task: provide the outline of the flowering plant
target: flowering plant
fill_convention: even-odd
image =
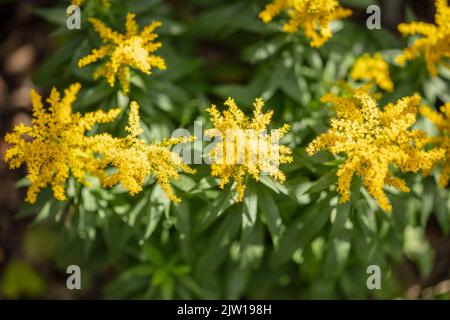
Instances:
[[[370,30],[352,13],[365,13],[365,1],[312,0],[188,1],[178,2],[155,0],[71,0],[62,4],[80,6],[81,29],[71,30],[61,23],[54,26],[58,46],[51,59],[42,63],[34,75],[29,124],[19,123],[6,133],[4,159],[10,169],[24,168],[19,186],[28,188],[20,216],[37,215],[38,226],[57,242],[51,253],[59,268],[75,261],[90,272],[91,287],[79,296],[94,292],[108,298],[186,299],[249,298],[386,298],[409,297],[409,287],[432,274],[434,253],[427,239],[427,225],[435,222],[440,235],[450,232],[450,198],[447,190],[450,174],[450,103],[448,59],[450,55],[450,8],[446,0],[436,0],[435,23],[413,22],[399,24],[398,29],[403,36],[420,35],[407,43],[386,29]],[[383,271],[383,290],[373,291],[366,286],[367,266],[378,265]],[[396,267],[406,259],[416,266],[419,274],[414,283],[402,284]],[[36,14],[54,24],[52,9],[40,8]]]

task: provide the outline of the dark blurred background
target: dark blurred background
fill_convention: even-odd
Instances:
[[[12,127],[21,122],[29,123],[31,111],[29,93],[33,85],[32,78],[37,66],[48,58],[54,47],[49,35],[53,27],[33,14],[31,8],[53,6],[57,1],[45,0],[37,0],[33,1],[17,0],[10,1],[0,0],[0,119],[0,155],[2,159],[6,148],[3,137]],[[15,183],[26,174],[24,170],[9,170],[3,160],[0,163],[0,297],[16,298],[15,293],[20,292],[29,297],[40,296],[45,285],[45,298],[74,298],[65,285],[65,275],[54,269],[46,259],[35,259],[37,255],[45,256],[45,250],[51,246],[52,238],[38,229],[30,228],[33,218],[18,219],[14,217],[20,208],[24,198],[24,188],[17,189]],[[419,274],[413,265],[407,261],[397,267],[407,290],[407,298],[415,298],[426,295],[426,290],[437,290],[450,291],[450,282],[445,280],[450,266],[450,238],[442,235],[432,218],[427,227],[427,236],[436,253],[434,269],[425,281],[420,280]],[[421,21],[432,21],[434,13],[434,0],[381,0],[383,25],[396,33],[396,25],[403,20],[408,7]],[[15,276],[28,277],[30,285],[25,288],[17,288],[15,283],[5,283],[5,273],[15,271]],[[352,8],[356,11],[352,18],[356,23],[364,24],[367,15],[364,11]],[[94,298],[98,295],[94,288],[91,292],[83,293],[83,297]],[[168,1],[175,6],[178,1]],[[40,275],[45,275],[45,284]]]

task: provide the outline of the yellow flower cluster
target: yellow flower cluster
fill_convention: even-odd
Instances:
[[[178,143],[183,142],[183,138],[177,139],[170,139],[160,144],[148,144],[138,136],[142,133],[138,111],[139,107],[136,102],[132,102],[128,126],[125,128],[129,134],[124,138],[116,138],[106,133],[87,136],[86,132],[93,128],[94,124],[112,122],[121,111],[117,108],[107,112],[97,111],[82,115],[72,112],[72,105],[80,88],[80,84],[74,84],[67,89],[62,100],[57,90],[53,89],[47,101],[50,105],[47,111],[44,107],[40,96],[33,90],[31,96],[33,108],[33,115],[32,126],[20,124],[15,127],[12,133],[8,133],[5,138],[6,142],[11,145],[6,152],[5,160],[9,162],[11,169],[16,168],[26,162],[30,184],[26,201],[34,204],[38,192],[50,184],[56,199],[65,200],[65,184],[71,173],[80,182],[86,184],[85,177],[86,173],[98,178],[104,187],[120,184],[126,188],[132,195],[140,192],[147,176],[154,175],[157,181],[170,199],[176,202],[181,201],[173,192],[170,186],[170,179],[178,179],[180,170],[190,173],[195,172],[186,165],[178,155],[170,151],[169,147]],[[114,172],[110,174],[106,173],[110,168]]]
[[[105,170],[101,171],[100,180],[104,186],[112,186],[120,184],[129,191],[132,195],[141,192],[146,177],[152,175],[155,177],[157,182],[166,193],[171,200],[177,203],[181,201],[174,193],[170,185],[170,180],[179,178],[179,171],[190,173],[196,172],[183,162],[182,158],[170,150],[171,146],[185,141],[187,139],[182,138],[165,140],[160,144],[147,144],[140,136],[143,131],[140,124],[140,119],[138,111],[139,105],[133,101],[130,105],[129,121],[126,130],[129,134],[124,138],[114,138],[108,135],[103,135],[93,147],[101,156],[99,168],[106,169],[110,167],[115,168],[111,174],[107,174]]]
[[[405,36],[419,34],[424,36],[413,43],[412,47],[404,49],[403,54],[397,57],[397,62],[403,64],[407,61],[413,60],[422,54],[424,55],[429,73],[434,76],[438,74],[437,67],[440,63],[450,68],[450,66],[447,60],[450,56],[450,8],[448,5],[447,0],[436,0],[435,3],[436,7],[435,24],[436,25],[422,22],[413,22],[409,24],[403,23],[398,26],[399,31]]]
[[[420,113],[434,123],[439,130],[441,134],[440,136],[434,137],[429,138],[429,142],[434,145],[446,151],[445,152],[445,157],[443,167],[441,171],[439,179],[439,183],[442,187],[446,187],[448,185],[450,177],[450,113],[450,103],[445,103],[441,108],[441,114],[435,111],[426,106],[421,106]]]
[[[393,92],[394,85],[390,77],[389,65],[383,58],[380,53],[376,53],[372,56],[369,54],[365,54],[358,59],[355,64],[352,70],[351,75],[352,79],[357,80],[362,80],[368,82],[369,84],[376,85],[381,88],[389,92]]]
[[[93,75],[95,79],[102,77],[106,78],[112,88],[115,84],[116,78],[118,78],[124,93],[127,94],[129,90],[129,68],[132,67],[146,74],[151,74],[152,67],[156,67],[162,70],[166,68],[165,62],[163,58],[152,54],[163,45],[159,42],[153,42],[159,36],[153,31],[162,24],[159,22],[153,22],[147,26],[139,33],[139,27],[135,20],[135,14],[128,13],[126,20],[126,34],[121,34],[112,30],[96,18],[90,18],[89,20],[103,41],[103,45],[97,49],[93,49],[90,54],[82,58],[78,62],[78,66],[83,67],[106,57],[110,57],[107,61],[97,68]]]
[[[44,108],[41,96],[33,90],[31,94],[31,98],[33,109],[32,127],[20,124],[15,127],[12,133],[8,133],[5,137],[5,141],[12,146],[6,151],[5,160],[10,162],[10,169],[17,168],[26,162],[28,173],[28,178],[30,182],[26,200],[34,204],[38,192],[50,184],[56,199],[65,200],[64,187],[71,171],[74,177],[83,184],[86,171],[92,174],[98,173],[95,160],[89,147],[92,137],[88,137],[84,134],[98,123],[104,123],[113,121],[121,110],[114,109],[107,112],[99,111],[88,113],[84,115],[72,112],[72,105],[80,88],[80,84],[74,84],[64,91],[63,99],[54,87],[47,101],[50,105],[48,109]]]
[[[267,133],[267,129],[273,115],[273,110],[263,114],[262,109],[265,101],[258,99],[254,102],[253,118],[249,119],[239,108],[233,99],[229,98],[224,104],[229,108],[221,114],[214,104],[208,110],[214,128],[205,131],[205,135],[218,138],[220,140],[209,153],[212,160],[211,167],[212,176],[221,177],[220,185],[222,189],[232,179],[236,182],[237,202],[242,202],[245,192],[245,181],[247,172],[254,179],[258,181],[261,174],[266,174],[281,182],[285,181],[285,176],[279,168],[279,164],[292,162],[291,151],[288,147],[279,144],[279,139],[286,134],[290,127],[286,124],[280,128]]]
[[[283,25],[284,32],[291,33],[295,32],[299,29],[303,29],[306,37],[312,40],[310,43],[311,47],[320,47],[333,36],[330,27],[330,23],[334,20],[336,20],[350,16],[353,11],[340,7],[338,0],[275,0],[269,4],[265,8],[259,15],[264,23],[269,23],[273,18],[281,13],[286,11],[289,16],[289,21]]]
[[[409,189],[403,180],[394,176],[389,167],[399,168],[403,172],[415,172],[429,169],[444,156],[444,150],[438,149],[427,151],[423,149],[428,136],[424,132],[409,129],[415,123],[421,96],[416,95],[403,98],[395,103],[386,105],[383,111],[378,108],[376,101],[363,91],[354,93],[353,97],[344,98],[329,94],[322,98],[323,103],[333,103],[337,116],[331,120],[331,127],[329,131],[321,135],[308,145],[307,150],[308,154],[312,155],[323,149],[327,149],[335,155],[340,154],[345,154],[345,160],[337,172],[338,180],[337,190],[341,195],[341,202],[349,201],[352,176],[357,175],[363,177],[363,183],[368,191],[377,201],[380,207],[390,212],[392,208],[387,197],[383,191],[383,186],[391,186],[408,193]]]

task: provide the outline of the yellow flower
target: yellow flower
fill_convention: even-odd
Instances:
[[[90,18],[89,20],[103,41],[103,45],[97,49],[93,49],[90,54],[84,57],[78,61],[78,66],[83,67],[106,57],[110,58],[98,68],[93,75],[95,79],[102,77],[106,78],[112,88],[115,84],[116,78],[118,78],[124,93],[127,94],[129,90],[129,67],[137,69],[146,74],[150,74],[153,67],[161,69],[166,69],[164,58],[151,54],[163,45],[159,42],[153,42],[159,36],[152,31],[162,24],[159,22],[153,22],[147,26],[139,33],[138,31],[139,27],[135,21],[135,14],[128,13],[126,20],[126,34],[121,34],[112,30],[106,26],[99,20],[95,18]]]
[[[54,87],[47,101],[50,105],[47,111],[44,107],[41,96],[35,91],[31,91],[31,99],[33,107],[32,127],[21,124],[17,125],[12,132],[5,135],[5,141],[11,145],[6,152],[5,159],[9,164],[11,169],[19,167],[26,162],[30,185],[27,195],[26,201],[34,203],[40,190],[51,185],[55,198],[65,200],[65,184],[71,172],[78,181],[85,184],[84,177],[87,172],[96,175],[98,171],[92,151],[89,146],[93,137],[88,137],[84,134],[98,123],[105,123],[113,121],[121,110],[114,109],[107,112],[99,111],[84,114],[72,113],[72,105],[80,88],[80,84],[74,84],[64,91],[64,96],[62,100],[59,93]]]
[[[73,5],[77,5],[79,6],[83,5],[86,1],[87,0],[71,0],[71,4]],[[105,7],[109,7],[110,5],[110,0],[101,0],[102,5]]]
[[[224,103],[229,108],[221,114],[213,104],[208,110],[214,128],[205,131],[205,135],[219,138],[210,153],[212,176],[221,177],[220,185],[221,189],[233,179],[236,183],[237,202],[242,202],[245,192],[245,180],[247,172],[254,179],[258,181],[261,174],[266,174],[282,182],[286,179],[282,171],[278,168],[279,164],[292,162],[291,151],[288,147],[278,144],[279,140],[290,129],[287,124],[276,130],[272,130],[270,134],[266,132],[274,111],[263,113],[264,100],[258,98],[254,103],[253,118],[249,119],[239,108],[231,97]]]
[[[424,36],[416,40],[410,48],[405,48],[402,55],[397,57],[397,62],[402,65],[407,61],[413,60],[422,54],[424,54],[428,70],[431,75],[436,76],[438,72],[436,67],[440,64],[450,67],[447,60],[450,56],[450,9],[446,0],[436,0],[435,3],[436,7],[435,24],[436,25],[422,22],[413,22],[409,24],[403,23],[398,26],[399,31],[405,36],[419,34]]]
[[[99,166],[105,169],[112,167],[114,171],[110,174],[103,172],[99,177],[101,182],[104,186],[108,187],[120,184],[125,188],[133,195],[141,192],[146,177],[152,175],[171,200],[178,203],[180,200],[174,193],[170,185],[170,180],[179,178],[179,170],[189,173],[194,173],[196,172],[183,162],[182,158],[170,150],[170,146],[187,141],[183,137],[175,139],[168,139],[159,144],[147,144],[140,136],[143,131],[140,124],[140,118],[138,113],[139,105],[133,101],[130,105],[129,121],[126,130],[129,134],[124,138],[114,138],[108,135],[99,136],[93,147],[100,155]]]
[[[378,85],[380,88],[392,93],[394,85],[390,77],[389,66],[387,62],[383,58],[380,53],[377,53],[372,56],[368,54],[365,54],[358,59],[355,64],[352,70],[351,75],[352,79],[357,80],[363,80],[373,85]]]
[[[450,103],[445,103],[441,108],[441,114],[435,111],[426,106],[421,106],[420,113],[434,123],[439,130],[441,134],[440,136],[430,138],[429,142],[437,146],[445,151],[445,155],[443,167],[441,171],[439,179],[439,183],[442,187],[446,187],[448,185],[450,177],[450,110]]]
[[[310,43],[311,47],[319,47],[332,37],[332,33],[330,29],[330,24],[332,21],[347,17],[351,15],[351,10],[340,7],[338,0],[305,0],[301,1],[295,0],[275,0],[269,4],[265,8],[259,15],[264,23],[268,23],[276,16],[283,12],[287,12],[290,18],[288,22],[284,24],[283,28],[284,32],[291,33],[295,32],[299,29],[303,29],[306,37],[312,40]]]
[[[321,101],[332,103],[337,114],[331,121],[331,128],[308,145],[307,150],[308,154],[312,155],[323,149],[328,149],[333,155],[342,154],[346,156],[337,173],[338,179],[337,190],[341,195],[341,202],[347,202],[350,197],[350,188],[353,175],[363,176],[363,183],[367,190],[376,200],[381,208],[390,212],[392,208],[387,197],[383,191],[383,186],[391,186],[408,193],[409,189],[403,180],[394,176],[389,167],[398,168],[403,172],[415,172],[431,168],[435,162],[444,156],[444,150],[436,149],[428,151],[423,149],[427,138],[425,132],[409,129],[416,123],[416,116],[420,102],[420,96],[416,95],[403,98],[395,103],[386,105],[383,111],[378,108],[375,100],[365,92],[361,91],[355,93],[353,97],[343,98],[330,94],[323,97]]]

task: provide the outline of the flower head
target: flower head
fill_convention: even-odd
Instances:
[[[126,130],[129,134],[124,138],[116,138],[106,135],[97,139],[94,149],[100,154],[100,167],[104,169],[99,177],[103,185],[108,187],[120,184],[129,191],[132,195],[141,192],[145,181],[146,177],[153,175],[158,183],[172,201],[176,202],[180,202],[180,198],[175,195],[170,185],[170,180],[179,178],[179,171],[190,173],[196,172],[185,164],[180,156],[170,150],[170,146],[187,141],[184,137],[166,140],[159,144],[149,144],[139,136],[143,133],[140,123],[140,119],[138,111],[139,105],[133,101],[130,105],[129,121]],[[105,173],[106,168],[112,168],[112,174]]]
[[[439,183],[442,187],[446,187],[448,185],[450,177],[450,103],[446,103],[440,108],[441,113],[437,112],[426,106],[421,106],[420,113],[431,121],[440,130],[440,136],[432,137],[428,140],[431,144],[437,146],[445,151],[445,156],[443,166],[439,178]]]
[[[265,8],[259,15],[264,23],[268,23],[276,16],[285,11],[286,11],[290,18],[288,22],[284,24],[283,28],[284,32],[293,33],[299,29],[303,29],[306,37],[311,39],[310,45],[313,47],[319,47],[332,37],[332,33],[330,29],[330,23],[335,20],[347,17],[351,15],[351,10],[340,7],[338,0],[305,0],[301,1],[295,0],[275,0],[269,4]]]
[[[38,192],[51,184],[55,198],[65,200],[65,184],[71,172],[80,182],[84,182],[86,172],[93,174],[99,173],[95,163],[93,152],[89,147],[93,138],[85,135],[86,131],[92,129],[95,124],[110,122],[116,118],[121,110],[113,109],[107,112],[99,111],[82,114],[72,112],[72,105],[80,88],[80,84],[74,84],[64,91],[63,99],[54,87],[47,101],[50,105],[48,109],[44,108],[41,96],[35,91],[31,91],[31,99],[33,107],[32,127],[22,124],[17,125],[12,132],[5,135],[5,141],[11,145],[6,152],[5,159],[9,164],[11,169],[19,167],[26,162],[30,184],[26,200],[31,203],[35,203]]]
[[[398,56],[396,59],[398,63],[403,64],[407,61],[413,60],[422,54],[424,55],[429,73],[434,76],[438,73],[437,68],[438,64],[442,64],[448,67],[450,66],[446,60],[450,57],[450,8],[448,5],[447,0],[436,0],[435,2],[437,13],[436,11],[435,20],[436,24],[432,24],[421,22],[403,23],[398,26],[399,31],[405,36],[418,34],[423,36],[421,38],[416,40],[410,48],[405,48],[402,55]]]
[[[404,192],[410,192],[404,180],[394,176],[390,170],[390,166],[397,168],[404,172],[416,172],[420,170],[427,170],[433,166],[435,162],[443,157],[444,151],[440,149],[427,151],[423,149],[427,137],[424,132],[410,129],[415,123],[420,99],[418,95],[402,98],[394,104],[389,104],[385,106],[383,111],[378,108],[375,100],[366,93],[358,92],[348,99],[329,94],[322,98],[323,102],[333,103],[337,116],[331,120],[331,129],[311,142],[307,148],[307,152],[311,155],[325,148],[335,155],[340,154],[344,155],[345,159],[337,172],[338,180],[337,190],[341,195],[341,203],[349,200],[351,183],[353,175],[363,176],[363,183],[367,190],[377,201],[381,208],[390,212],[392,208],[387,197],[383,191],[383,186],[392,186]]]
[[[90,18],[89,20],[103,41],[103,45],[97,49],[93,49],[89,54],[78,61],[78,66],[83,67],[106,57],[108,57],[107,61],[98,67],[94,73],[94,78],[105,77],[112,88],[117,78],[119,79],[122,89],[125,94],[129,91],[129,73],[130,67],[137,69],[146,74],[150,74],[153,67],[161,69],[166,69],[164,58],[151,54],[163,45],[159,42],[153,42],[159,36],[152,31],[162,24],[159,22],[153,22],[147,26],[140,32],[138,32],[139,28],[135,20],[135,14],[128,13],[126,20],[126,34],[121,34],[112,30],[106,26],[99,20],[95,18]]]
[[[352,79],[357,80],[364,80],[370,84],[375,85],[389,92],[392,92],[394,86],[392,81],[390,77],[389,66],[387,62],[383,58],[380,53],[377,53],[372,56],[368,54],[365,54],[358,59],[355,64],[352,70],[351,75]]]
[[[249,119],[239,108],[233,99],[229,98],[224,104],[229,108],[221,114],[214,104],[208,110],[214,128],[204,132],[208,136],[217,137],[219,141],[210,152],[212,176],[221,177],[220,185],[221,189],[233,179],[236,183],[237,202],[241,202],[244,198],[246,173],[248,173],[253,179],[258,180],[261,174],[266,174],[281,182],[285,181],[285,174],[278,168],[279,164],[292,162],[291,151],[288,147],[279,144],[279,140],[289,129],[289,125],[286,124],[282,127],[267,134],[267,129],[273,114],[273,110],[263,114],[262,110],[264,103],[262,99],[257,99],[254,103],[253,118]]]

